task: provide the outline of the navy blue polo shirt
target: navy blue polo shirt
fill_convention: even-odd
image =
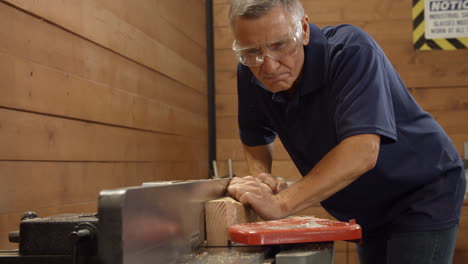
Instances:
[[[271,93],[254,77],[249,68],[239,64],[238,75],[239,128],[242,142],[250,146],[264,145],[273,142],[277,134],[303,177],[332,149],[347,137],[360,134],[376,134],[381,136],[381,146],[376,166],[348,186],[322,202],[322,206],[337,219],[344,221],[355,219],[362,226],[366,238],[388,231],[411,231],[440,230],[451,227],[459,221],[465,188],[465,181],[462,162],[452,142],[443,130],[429,114],[421,109],[409,93],[406,87],[378,44],[366,33],[355,26],[342,25],[320,29],[310,23],[310,43],[304,47],[305,57],[302,76],[295,94],[289,99],[284,92]]]

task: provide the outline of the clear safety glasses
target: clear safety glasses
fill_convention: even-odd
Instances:
[[[246,66],[260,66],[264,61],[264,57],[267,56],[275,60],[280,60],[288,56],[291,56],[297,53],[298,50],[301,45],[302,37],[302,25],[300,20],[294,27],[292,31],[278,39],[271,41],[259,44],[248,46],[239,46],[236,40],[233,43],[232,48],[238,61],[242,64]]]

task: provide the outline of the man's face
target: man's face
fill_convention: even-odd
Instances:
[[[302,40],[296,53],[278,59],[274,59],[268,56],[264,56],[263,63],[258,66],[248,66],[256,78],[270,91],[274,93],[287,90],[291,88],[299,77],[304,63],[304,51],[302,46],[308,44],[309,38],[308,18],[306,17],[301,21],[302,29]],[[292,21],[291,17],[288,12],[281,7],[276,7],[264,16],[256,18],[240,18],[235,22],[233,30],[238,45],[242,47],[265,43],[273,42],[283,37],[294,30],[294,26],[298,21]],[[267,55],[269,51],[264,51]]]

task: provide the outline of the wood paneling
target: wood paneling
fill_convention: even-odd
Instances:
[[[158,180],[172,180],[193,179],[197,170],[195,162],[66,162],[0,161],[0,192],[2,196],[0,203],[0,214],[30,210],[32,206],[42,208],[91,200],[96,200],[100,191],[104,189],[110,189],[128,186],[136,186],[146,182]],[[48,188],[43,188],[44,184]]]
[[[80,119],[121,126],[181,135],[190,137],[194,134],[207,133],[207,119],[205,113],[195,113],[176,107],[164,102],[119,89],[115,89],[106,85],[81,78],[17,57],[0,53],[0,86],[4,87],[0,102],[1,106]],[[156,119],[159,122],[151,122]]]
[[[438,56],[435,56],[433,60],[435,63],[426,62],[425,64],[421,63],[417,64],[396,64],[394,65],[401,77],[409,88],[425,88],[434,87],[438,88],[443,87],[465,87],[468,82],[468,63],[466,61],[460,61],[451,63],[444,60],[438,61]],[[455,58],[462,55],[462,53],[467,51],[443,51],[449,54],[453,54]],[[426,57],[429,57],[439,51],[426,51]]]
[[[413,49],[412,29],[413,25],[411,14],[412,0],[391,0],[377,1],[365,0],[349,1],[337,0],[323,1],[301,0],[310,21],[320,27],[329,25],[348,24],[356,25],[367,32],[377,41],[399,73],[417,102],[434,117],[449,135],[460,153],[463,154],[463,142],[468,142],[468,50],[444,51],[417,51]],[[229,0],[215,0],[214,4],[215,32],[216,77],[217,143],[218,163],[224,171],[227,158],[233,159],[234,173],[240,177],[248,173],[247,167],[244,161],[241,143],[238,137],[237,114],[236,62],[231,50],[233,38],[227,17],[229,5]],[[297,179],[300,175],[281,144],[276,144],[274,153],[273,172],[275,176]],[[354,245],[348,243],[345,250],[340,250],[335,253],[337,263],[358,263],[357,253]],[[459,238],[455,259],[455,263],[466,263],[468,258],[467,250],[468,242]],[[465,212],[462,219],[460,235],[464,237],[467,229],[464,223],[467,217]]]
[[[206,103],[202,103],[205,98],[206,91],[199,92],[175,79],[171,79],[160,73],[143,66],[78,36],[65,31],[41,20],[18,11],[1,3],[0,8],[0,52],[32,62],[62,72],[68,76],[74,76],[107,86],[113,89],[119,89],[151,99],[163,102],[170,105],[203,115],[206,113]],[[198,76],[203,77],[203,73]]]
[[[184,137],[123,128],[42,115],[4,109],[0,108],[0,132],[2,136],[0,140],[0,160],[53,160],[76,161],[155,161],[159,160],[168,161],[206,160],[207,152],[205,139],[197,140]]]
[[[64,1],[56,0],[48,1],[47,4],[40,2],[24,0],[6,1],[55,23],[75,33],[112,50],[122,55],[173,78],[201,92],[205,92],[206,86],[206,75],[204,71],[180,55],[144,33],[137,28],[107,10],[96,1],[92,0],[74,1]],[[158,10],[159,5],[153,6],[150,10]],[[170,13],[176,17],[176,11]],[[125,1],[125,7],[130,4]],[[169,1],[164,1],[165,4],[169,4]],[[151,1],[143,1],[147,4]],[[158,21],[152,21],[153,24]]]
[[[169,1],[165,0],[161,1],[134,0],[132,5],[128,5],[127,1],[105,0],[95,0],[99,5],[140,30],[166,47],[174,51],[201,68],[206,67],[206,58],[199,54],[205,54],[206,41],[205,32],[205,6],[203,1],[195,0],[187,0]],[[184,20],[179,18],[184,16]]]
[[[233,70],[227,71],[222,71],[216,70],[216,81],[215,85],[216,87],[216,94],[217,96],[221,95],[230,94],[236,95],[237,93],[237,84],[236,79],[237,77],[236,68],[231,69]]]
[[[413,96],[422,108],[427,111],[443,111],[464,110],[468,110],[468,87],[458,87],[454,88],[432,88],[410,89]]]
[[[18,246],[7,242],[7,233],[18,228],[20,216],[26,211],[36,211],[42,216],[64,213],[95,212],[99,190],[138,185],[146,181],[199,179],[208,177],[208,161],[205,20],[205,2],[196,0],[180,1],[125,0],[43,1],[0,0],[0,135],[0,194],[0,250]]]

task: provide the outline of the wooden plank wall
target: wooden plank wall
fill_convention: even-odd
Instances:
[[[420,105],[434,116],[447,132],[454,142],[461,155],[463,150],[463,142],[468,142],[468,50],[448,51],[414,51],[412,41],[412,0],[358,0],[354,1],[336,0],[321,1],[317,0],[301,0],[311,21],[320,27],[345,23],[357,25],[372,35],[382,47],[398,71],[412,93]],[[229,158],[233,159],[234,174],[245,175],[247,170],[238,136],[237,120],[236,73],[236,62],[230,49],[233,39],[227,22],[229,0],[215,0],[215,30],[216,80],[217,138],[217,153],[221,171],[226,170],[224,165]],[[277,142],[275,148],[273,174],[291,179],[299,178],[300,175],[290,160],[281,143]],[[468,243],[464,237],[468,236],[467,216],[464,216],[461,226],[462,230],[457,248],[456,263],[468,263]],[[336,257],[336,263],[357,263],[357,259],[352,246],[339,246],[340,250]],[[311,209],[314,214],[323,214],[322,209],[319,207]],[[352,252],[352,254],[343,254],[343,250]]]
[[[144,181],[208,178],[207,99],[205,25],[205,2],[198,0],[91,0],[69,1],[54,0],[40,1],[18,0],[0,0],[0,250],[17,247],[7,241],[7,232],[17,230],[20,217],[25,211],[32,210],[43,216],[60,213],[96,212],[96,202],[99,190],[140,184]]]

